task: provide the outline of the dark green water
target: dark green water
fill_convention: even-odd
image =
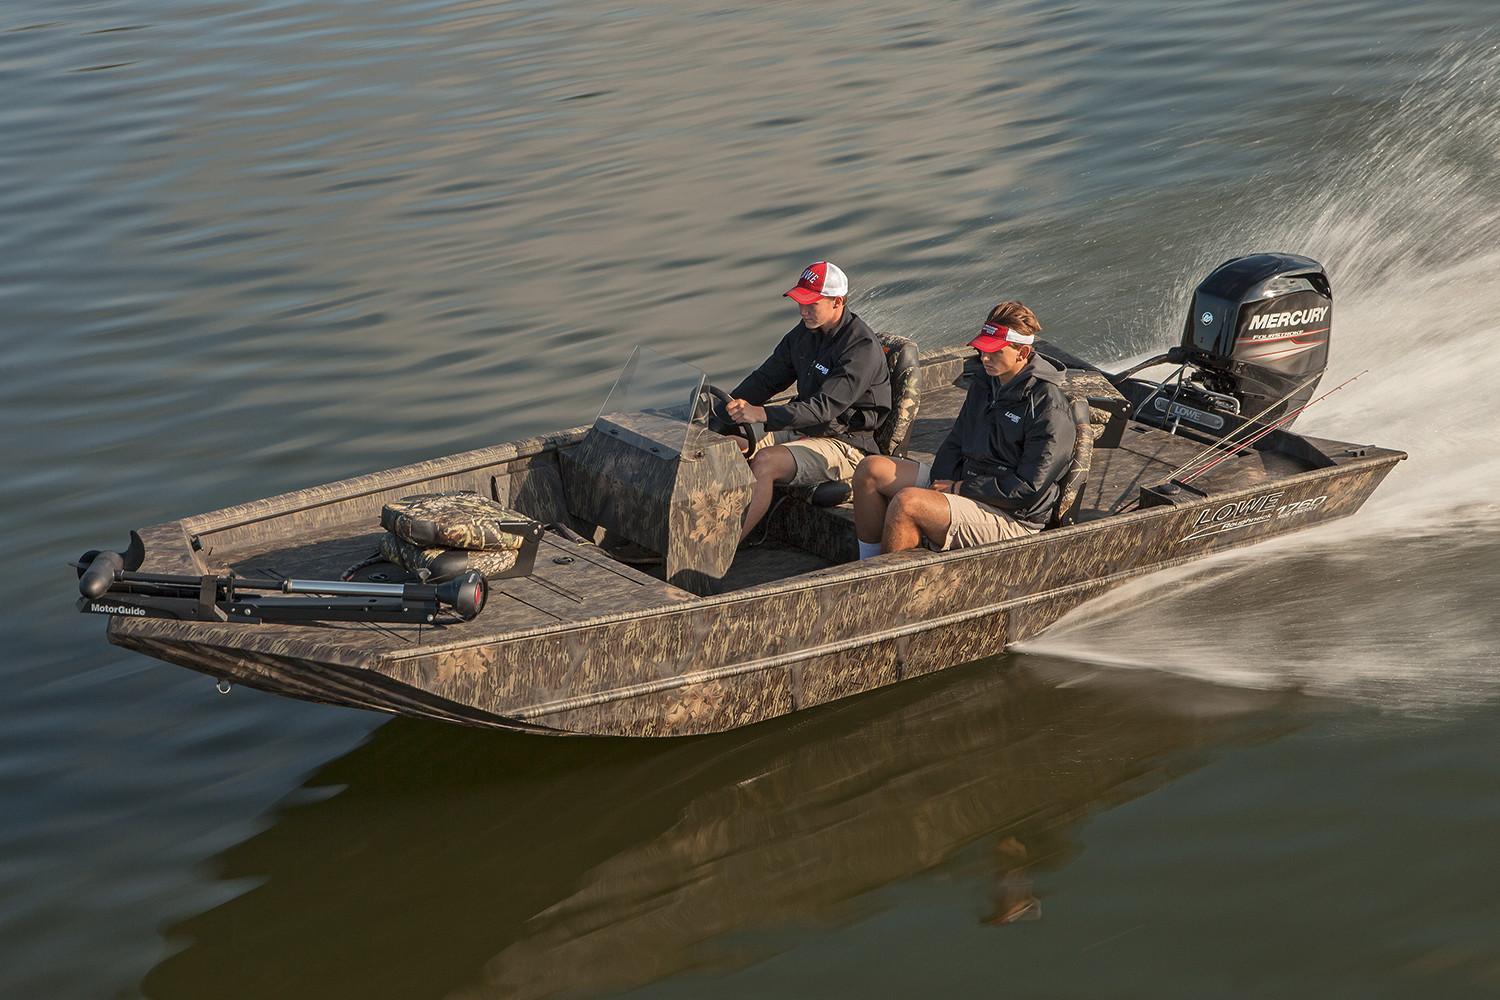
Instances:
[[[50,997],[1037,996],[1467,997],[1500,993],[1500,624],[1500,469],[1491,450],[1500,285],[1500,37],[1484,0],[1244,2],[664,5],[444,2],[50,2],[14,0],[0,8],[0,499],[10,557],[0,596],[0,996]],[[1105,362],[1171,343],[1192,285],[1220,259],[1261,248],[1309,253],[1328,263],[1338,300],[1330,384],[1371,371],[1303,417],[1303,429],[1412,453],[1356,520],[1212,564],[1146,579],[1080,612],[1038,642],[932,679],[725,737],[659,743],[553,741],[477,733],[236,692],[221,699],[206,678],[107,646],[101,621],[72,612],[69,561],[85,548],[122,545],[128,528],[588,420],[632,345],[643,342],[732,381],[796,319],[780,295],[808,260],[827,255],[850,272],[859,313],[928,347],[959,341],[998,298],[1023,298],[1059,344]]]

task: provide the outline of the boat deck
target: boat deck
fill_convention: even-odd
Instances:
[[[597,546],[576,544],[551,534],[544,535],[530,576],[491,581],[489,599],[481,616],[472,623],[449,622],[443,625],[444,638],[459,638],[464,635],[516,630],[579,621],[602,614],[658,607],[695,596],[610,557]],[[231,571],[244,576],[278,576],[308,579],[337,579],[344,570],[371,555],[377,548],[382,531],[360,531],[362,526],[330,527],[318,538],[308,538],[301,545],[238,553],[214,571]],[[396,634],[381,639],[380,632],[361,624],[322,623],[316,627],[325,633],[330,627],[370,636],[369,646],[398,646],[418,633],[417,626],[390,625],[382,628]],[[355,579],[384,583],[394,567],[378,563],[355,575]]]
[[[818,509],[789,497],[776,512],[767,544],[741,551],[726,580],[726,589],[741,589],[844,562],[854,558],[853,504]],[[1083,488],[1076,518],[1079,523],[1100,519],[1127,508],[1138,498],[1140,486],[1160,483],[1205,451],[1205,444],[1144,425],[1130,423],[1118,447],[1095,449],[1090,474]],[[1192,482],[1210,495],[1250,487],[1314,468],[1314,463],[1279,452],[1243,449]],[[930,463],[954,422],[967,392],[955,384],[925,391],[909,441],[908,458]]]
[[[664,582],[661,565],[631,565],[616,560],[598,546],[574,544],[549,532],[543,540],[531,576],[492,582],[489,605],[475,622],[443,626],[447,638],[576,622],[603,614],[641,610],[694,599],[694,595]],[[820,509],[788,496],[773,510],[765,542],[741,550],[723,583],[726,592],[764,585],[855,559],[852,504]],[[1081,498],[1078,521],[1098,520],[1131,505],[1141,486],[1162,481],[1205,449],[1203,444],[1154,428],[1131,423],[1117,448],[1097,448]],[[213,569],[246,575],[333,579],[377,550],[380,528],[363,523],[326,526],[293,540],[220,554]],[[1194,482],[1209,493],[1240,489],[1303,471],[1314,464],[1279,452],[1246,449]],[[927,389],[909,439],[909,458],[930,462],[948,432],[966,395],[956,383]],[[340,628],[363,636],[358,644],[380,647],[412,641],[416,626],[398,626],[382,631],[356,625]],[[382,581],[382,573],[396,572],[389,564],[377,564],[359,573],[356,579]]]

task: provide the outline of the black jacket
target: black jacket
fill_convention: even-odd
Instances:
[[[801,322],[783,337],[767,360],[743,379],[730,395],[759,406],[796,382],[796,396],[788,403],[765,406],[767,430],[796,430],[808,436],[836,437],[870,454],[879,451],[872,433],[892,410],[891,379],[882,346],[870,327],[846,307],[841,323],[831,332],[811,331]]]
[[[933,480],[955,480],[955,493],[996,508],[1029,525],[1043,527],[1049,519],[1060,492],[1058,484],[1071,463],[1076,434],[1070,403],[1061,388],[1063,371],[1035,353],[1024,368],[1005,386],[981,369],[970,376],[968,394],[953,427],[936,454],[931,475]]]

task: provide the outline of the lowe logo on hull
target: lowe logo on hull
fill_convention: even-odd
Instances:
[[[1329,313],[1331,307],[1323,306],[1285,312],[1260,314],[1251,318],[1247,328],[1250,331],[1276,329],[1297,325],[1310,324],[1322,321]]]
[[[1182,542],[1250,527],[1278,519],[1307,513],[1322,507],[1328,500],[1328,495],[1282,504],[1284,491],[1275,491],[1250,498],[1203,509],[1196,519],[1189,534],[1178,540]]]

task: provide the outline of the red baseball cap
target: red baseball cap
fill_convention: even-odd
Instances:
[[[1023,333],[1001,324],[986,323],[982,326],[979,334],[967,344],[985,353],[992,353],[998,351],[1008,343],[1016,345],[1029,345],[1034,343],[1036,336]]]
[[[848,280],[844,272],[829,261],[817,261],[805,268],[796,286],[784,293],[784,297],[789,297],[800,304],[808,305],[824,297],[830,298],[848,295]]]

